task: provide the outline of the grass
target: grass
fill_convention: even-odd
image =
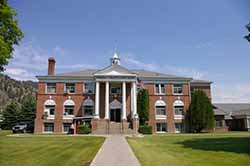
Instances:
[[[20,137],[16,137],[4,136],[10,133],[5,131],[0,131],[0,165],[7,166],[34,166],[32,165],[41,166],[52,166],[56,165],[65,166],[71,165],[78,166],[86,166],[90,164],[99,149],[104,141],[104,138],[98,137],[80,137],[60,136],[56,136],[28,135]]]
[[[142,166],[160,166],[164,165],[173,166],[236,166],[234,165],[243,166],[250,166],[250,132],[230,132],[228,133],[197,134],[170,134],[151,136],[147,136],[143,138],[128,138],[128,141],[140,162],[141,162]]]

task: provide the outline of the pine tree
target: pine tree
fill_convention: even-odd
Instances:
[[[187,112],[187,117],[188,127],[190,132],[195,132],[199,133],[204,129],[212,129],[214,126],[214,114],[212,105],[210,100],[204,92],[200,90],[199,90],[192,92],[192,97],[190,106],[188,111]]]
[[[24,100],[21,107],[21,112],[20,116],[21,115],[20,119],[23,121],[35,122],[34,121],[35,117],[35,113],[36,101],[34,97],[32,96],[26,96]]]
[[[11,102],[10,104],[6,106],[6,107],[3,111],[2,115],[3,121],[1,124],[1,128],[6,129],[11,129],[20,119],[20,109],[17,103],[15,102]]]
[[[147,89],[141,89],[138,91],[137,98],[137,110],[139,117],[140,125],[144,125],[148,120],[149,114],[149,94]]]

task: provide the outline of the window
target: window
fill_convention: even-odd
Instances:
[[[175,129],[176,133],[179,133],[184,131],[184,124],[182,123],[175,123]]]
[[[112,87],[110,88],[111,94],[121,94],[121,88],[119,87]]]
[[[165,94],[165,85],[163,84],[155,84],[155,93],[158,94]]]
[[[46,86],[47,90],[46,88],[46,93],[52,93],[50,94],[56,93],[56,83],[47,83]]]
[[[184,115],[184,106],[174,106],[174,109],[175,115]]]
[[[44,123],[44,132],[49,132],[50,133],[54,132],[54,123]]]
[[[89,116],[93,115],[94,106],[93,108],[93,106],[85,105],[84,108],[84,114],[85,116]]]
[[[223,127],[223,123],[222,120],[216,120],[216,127],[218,128]]]
[[[157,132],[167,132],[167,124],[165,123],[156,123]]]
[[[72,124],[70,123],[63,123],[63,129],[64,127],[63,131],[66,133],[68,133],[70,129]]]
[[[65,116],[70,115],[74,115],[74,105],[65,105],[64,108],[64,114]]]
[[[173,94],[182,94],[183,92],[183,85],[181,84],[174,84],[173,87]]]
[[[75,93],[75,84],[73,83],[66,83],[65,86],[65,92],[68,93]]]
[[[55,105],[45,105],[45,112],[47,112],[48,116],[53,115],[51,116],[55,115]]]
[[[94,90],[95,84],[91,82],[92,83],[85,83],[85,93],[89,94],[93,94],[94,92]]]
[[[166,115],[166,106],[156,106],[156,115]]]

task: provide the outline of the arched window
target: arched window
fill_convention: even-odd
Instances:
[[[155,106],[156,116],[158,118],[162,117],[166,118],[166,105],[164,101],[162,100],[158,100],[155,102]]]
[[[74,110],[75,104],[73,100],[69,97],[69,99],[67,99],[64,103],[64,116],[70,116],[74,115]]]
[[[175,115],[179,116],[183,116],[184,114],[184,103],[180,100],[176,100],[173,105],[174,109],[174,111]]]
[[[86,99],[83,103],[82,108],[84,117],[85,116],[92,116],[94,111],[94,101],[88,97],[88,99]]]
[[[55,108],[56,104],[55,101],[50,98],[51,99],[46,100],[44,104],[44,112],[46,115],[46,116],[50,117],[54,117],[55,113]]]

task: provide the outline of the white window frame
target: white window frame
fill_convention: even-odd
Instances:
[[[172,85],[172,89],[173,95],[183,95],[183,84],[179,84],[177,83]],[[174,88],[175,90],[175,85],[181,85],[182,87],[182,93],[175,93]]]
[[[45,92],[47,94],[56,94],[56,83],[46,83]],[[48,84],[55,84],[55,92],[48,92]]]
[[[56,107],[56,105],[44,105],[44,112],[47,112],[48,117],[46,118],[51,119],[55,119]],[[46,106],[54,106],[55,108],[54,107],[55,111],[54,109],[54,115],[50,115],[50,112],[47,108],[46,110]]]
[[[64,86],[64,92],[70,94],[75,94],[76,92],[76,83],[65,83]],[[67,88],[66,84],[74,84],[74,92],[72,93],[68,91],[67,92]]]
[[[166,88],[165,84],[161,83],[155,83],[154,86],[154,91],[156,95],[165,95],[166,93]],[[157,84],[158,85],[159,91],[159,93],[157,93],[156,88]],[[163,85],[164,89],[164,93],[163,94],[161,85]]]
[[[64,131],[64,124],[70,124],[70,125],[69,129],[71,129],[72,123],[63,123],[62,128],[62,132],[64,133],[68,133],[68,131]]]
[[[175,123],[175,129],[175,133],[183,133],[185,129],[184,123],[182,122],[180,123]],[[176,126],[178,124],[182,124],[183,128],[180,130],[176,130],[177,129]]]
[[[75,105],[68,105],[64,105],[63,118],[64,119],[72,119],[74,117]],[[65,106],[67,107],[68,106],[72,106],[73,108],[73,114],[71,115],[65,115]]]
[[[168,126],[166,122],[156,122],[155,126],[156,125],[156,133],[167,133],[168,131]],[[158,124],[165,124],[166,125],[165,128],[166,126],[166,131],[158,131],[157,128],[158,130],[157,125]],[[162,127],[161,128],[162,130]]]
[[[183,108],[183,114],[185,114],[185,107],[184,103],[180,100],[176,100],[173,104],[173,109],[174,119],[181,120],[183,120],[185,117],[185,115],[176,115],[175,112],[175,106],[182,106]]]
[[[84,88],[83,89],[84,92],[82,93],[89,94],[95,94],[95,83],[93,82],[85,82],[83,85]],[[92,93],[87,92],[86,89],[86,84],[93,84],[93,89]]]
[[[54,133],[55,126],[54,123],[46,122],[44,123],[43,124],[43,133],[49,134]],[[45,131],[45,125],[46,123],[51,124],[53,124],[53,131]]]
[[[121,94],[121,87],[110,87],[110,94],[112,95],[116,95]],[[120,93],[112,93],[112,89],[120,89],[119,92]]]
[[[167,105],[166,104],[163,100],[159,99],[161,100],[157,100],[154,105],[155,114],[155,118],[159,120],[163,119],[167,119]],[[157,111],[156,107],[159,106],[164,106],[165,108],[165,115],[157,115]]]

